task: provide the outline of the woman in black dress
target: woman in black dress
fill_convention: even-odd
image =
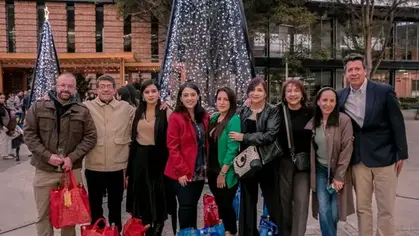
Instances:
[[[127,197],[127,212],[131,213],[133,217],[141,219],[144,225],[150,224],[151,228],[146,235],[162,235],[164,222],[167,218],[166,190],[163,172],[168,158],[168,152],[166,142],[167,121],[170,111],[160,109],[159,91],[156,84],[151,80],[144,82],[141,88],[141,92],[142,98],[138,108],[133,122],[132,137],[132,143],[130,149],[129,161],[127,169],[127,178],[128,182]]]

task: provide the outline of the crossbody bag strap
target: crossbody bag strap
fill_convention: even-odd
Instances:
[[[296,161],[295,158],[295,152],[294,154],[295,149],[293,141],[292,126],[289,112],[287,107],[285,106],[287,105],[283,105],[283,109],[285,125],[287,134],[288,144],[288,145],[290,152],[291,157],[294,163]]]

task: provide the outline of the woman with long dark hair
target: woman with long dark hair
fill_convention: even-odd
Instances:
[[[289,117],[289,123],[291,127],[290,131],[294,146],[294,153],[306,158],[307,164],[309,161],[309,157],[312,132],[304,128],[312,117],[312,109],[308,108],[306,104],[307,100],[307,94],[303,84],[300,80],[291,79],[284,82],[282,89],[282,104],[279,106],[280,120],[279,142],[284,152],[283,156],[279,159],[279,181],[281,214],[280,231],[280,236],[304,236],[306,231],[307,221],[308,217],[310,188],[310,170],[308,165],[306,170],[299,170],[293,161],[288,144],[288,138],[285,119]]]
[[[232,140],[241,142],[240,150],[244,150],[250,146],[255,146],[259,152],[261,163],[251,174],[241,179],[241,194],[240,205],[239,236],[258,236],[259,234],[257,227],[257,205],[259,197],[258,190],[260,186],[267,208],[271,220],[278,225],[279,216],[279,203],[278,178],[277,174],[278,170],[278,159],[281,152],[279,146],[276,142],[279,129],[279,115],[277,107],[267,102],[267,83],[263,78],[257,77],[250,82],[247,93],[251,100],[249,106],[245,106],[240,112],[241,128],[242,132],[230,132],[229,136]]]
[[[229,132],[240,132],[240,119],[236,112],[236,96],[233,90],[227,87],[224,87],[217,90],[216,95],[216,105],[218,112],[211,116],[209,131],[209,147],[208,170],[208,184],[218,206],[219,215],[224,224],[227,235],[234,235],[237,233],[236,216],[233,206],[233,202],[238,186],[238,179],[232,166],[233,160],[238,154],[240,143],[232,140],[228,136]]]
[[[171,112],[170,110],[160,110],[160,103],[158,86],[151,80],[144,82],[141,88],[142,100],[139,105],[133,122],[132,135],[132,143],[130,147],[129,163],[127,169],[127,179],[128,183],[127,198],[127,211],[131,213],[134,217],[142,219],[144,224],[151,224],[151,229],[146,233],[149,235],[162,235],[165,220],[167,219],[167,211],[165,195],[166,191],[164,180],[164,170],[168,156],[168,152],[166,144],[166,135],[168,124],[168,118]]]
[[[325,87],[318,91],[316,98],[316,106],[314,118],[307,124],[306,128],[312,131],[314,135],[311,151],[311,188],[313,192],[312,199],[312,210],[314,218],[319,218],[321,231],[323,236],[337,236],[337,225],[339,220],[345,221],[348,216],[354,213],[351,170],[349,166],[353,149],[353,131],[351,119],[343,113],[340,113],[338,107],[338,97],[336,92],[333,88]]]
[[[178,93],[175,110],[169,118],[169,124],[167,134],[167,145],[169,152],[169,158],[165,170],[165,175],[171,178],[174,189],[176,193],[179,205],[179,219],[180,229],[191,228],[189,227],[197,228],[197,206],[205,183],[208,152],[208,141],[207,137],[208,131],[209,117],[207,113],[200,103],[200,92],[197,86],[192,83],[186,83],[181,85]]]

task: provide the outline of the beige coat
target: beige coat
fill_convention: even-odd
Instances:
[[[345,183],[343,189],[338,194],[338,200],[339,220],[346,221],[347,216],[355,213],[353,194],[353,188],[351,170],[350,166],[349,166],[353,150],[353,131],[351,119],[343,113],[340,113],[339,118],[339,126],[328,126],[326,129],[326,156],[329,161],[329,166],[333,179]],[[315,129],[313,122],[313,119],[309,121],[305,128],[313,131],[313,137],[311,147],[311,173],[310,178],[312,193],[312,207],[313,217],[317,219],[318,213],[318,201],[316,192],[316,151],[314,143]]]
[[[85,168],[94,171],[117,171],[127,168],[129,149],[129,145],[131,142],[131,137],[132,123],[135,112],[135,108],[124,101],[119,101],[114,99],[107,105],[98,98],[91,101],[86,101],[85,104],[88,108],[90,112],[97,130],[97,142],[95,146],[87,155],[85,159]]]

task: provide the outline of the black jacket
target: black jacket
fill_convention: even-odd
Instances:
[[[366,105],[364,122],[362,128],[352,119],[355,139],[354,142],[354,149],[352,157],[352,164],[357,164],[361,162],[368,167],[384,167],[389,166],[399,160],[408,158],[408,148],[404,118],[401,112],[400,107],[393,89],[390,85],[383,84],[368,80],[366,90]],[[347,87],[338,92],[340,108],[345,113],[345,104],[351,89]]]
[[[260,153],[263,164],[268,163],[279,157],[282,153],[282,149],[280,147],[277,142],[277,136],[279,131],[280,123],[279,112],[277,107],[271,104],[266,103],[264,108],[261,112],[257,114],[256,121],[256,133],[247,133],[246,128],[244,124],[245,120],[251,116],[252,112],[249,107],[244,107],[240,112],[240,117],[243,136],[243,144],[257,146]]]

